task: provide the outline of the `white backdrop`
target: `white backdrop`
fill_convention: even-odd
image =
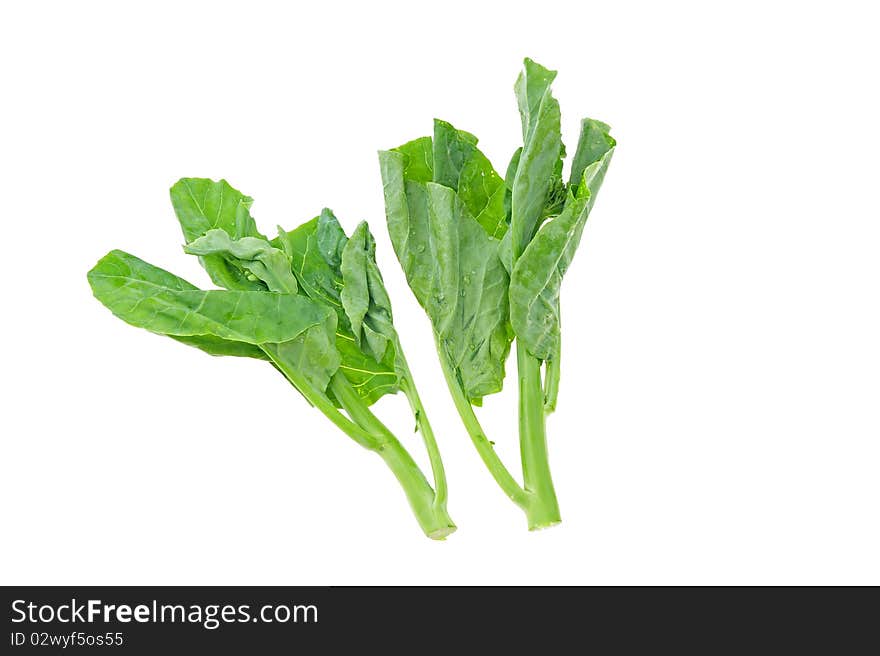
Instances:
[[[878,41],[864,3],[606,3],[445,3],[112,3],[6,3],[0,11],[0,179],[4,188],[2,454],[0,458],[0,582],[29,584],[720,583],[880,583],[880,333]],[[563,290],[563,379],[558,412],[549,421],[551,459],[565,523],[535,534],[487,476],[457,418],[433,352],[429,324],[407,288],[385,232],[376,151],[428,133],[435,115],[479,135],[484,150],[502,171],[520,136],[512,85],[524,55],[555,69],[566,140],[572,152],[581,115],[610,122],[620,145]],[[166,189],[180,176],[223,177],[256,200],[253,212],[264,229],[298,224],[330,205],[349,231],[362,217],[371,220],[402,338],[445,454],[457,533],[443,544],[423,538],[397,485],[380,460],[335,430],[264,363],[216,358],[125,325],[92,298],[84,274],[109,248],[122,248],[200,284],[208,284],[194,257],[185,255]],[[511,386],[482,412],[504,457],[516,468],[515,401]],[[379,410],[423,459],[403,397],[381,401]]]

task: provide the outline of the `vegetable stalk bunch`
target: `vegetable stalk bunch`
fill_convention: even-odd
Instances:
[[[330,210],[290,232],[282,230],[271,240],[259,232],[250,212],[252,200],[222,181],[186,178],[172,186],[171,199],[187,243],[185,251],[198,257],[214,283],[223,289],[203,290],[172,274],[119,250],[109,252],[87,275],[95,296],[118,317],[130,324],[169,337],[213,355],[249,357],[267,361],[287,379],[306,400],[358,444],[380,455],[399,481],[422,529],[430,538],[443,539],[456,529],[446,510],[447,488],[443,466],[434,436],[393,325],[390,301],[375,260],[375,243],[366,223],[361,223],[349,239]],[[433,488],[402,444],[369,407],[383,395],[399,391],[406,394],[429,456],[434,482]]]
[[[567,184],[563,177],[564,146],[561,137],[559,105],[549,88],[557,73],[527,59],[514,87],[522,123],[523,145],[516,150],[502,179],[478,147],[476,136],[435,119],[433,137],[423,137],[379,154],[388,229],[391,240],[412,292],[431,319],[439,358],[456,408],[482,460],[504,493],[525,512],[530,529],[548,527],[561,520],[549,466],[544,421],[555,408],[560,380],[560,284],[572,260],[616,145],[607,124],[584,118]],[[473,410],[485,396],[502,390],[506,360],[515,338],[519,401],[519,436],[523,477],[521,486],[498,456]]]

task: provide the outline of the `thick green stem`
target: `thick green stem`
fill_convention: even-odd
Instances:
[[[526,511],[530,530],[551,526],[561,521],[558,505],[549,467],[545,430],[544,392],[542,388],[541,373],[541,361],[529,354],[523,345],[517,339],[517,358],[519,389],[519,421],[521,454],[525,489],[529,496],[529,501]]]
[[[281,357],[275,347],[267,345],[262,347],[274,365],[307,400],[357,443],[379,454],[393,472],[403,488],[415,516],[426,535],[431,538],[441,540],[456,530],[455,526],[444,507],[436,507],[434,491],[410,455],[393,435],[363,403],[342,373],[337,372],[331,379],[331,388],[350,417],[343,416],[324,393],[317,390],[292,366]]]
[[[545,363],[544,386],[544,402],[545,416],[555,411],[558,395],[560,379],[561,347],[559,347]],[[556,315],[560,318],[560,305],[557,297],[556,306]]]
[[[389,429],[368,409],[343,373],[337,371],[331,379],[330,388],[342,407],[351,419],[359,426],[368,432],[374,438],[374,444],[369,448],[374,449],[389,437],[393,437]]]
[[[416,420],[418,430],[421,434],[431,465],[435,491],[435,506],[446,509],[448,491],[445,473],[438,445],[420,398],[407,363],[403,355],[402,347],[397,343],[398,365],[402,374],[400,382],[400,386],[407,398]]]
[[[385,443],[376,450],[397,478],[405,493],[416,518],[427,537],[440,541],[457,529],[444,507],[437,507],[434,491],[410,455],[395,437],[391,440]]]
[[[495,451],[493,446],[486,436],[474,412],[469,400],[465,395],[453,364],[451,363],[444,347],[436,335],[437,343],[437,350],[447,384],[457,410],[473,443],[485,465],[499,486],[512,501],[526,511],[530,503],[529,496],[512,476]]]
[[[544,404],[545,416],[555,411],[558,395],[560,376],[560,360],[559,353],[555,353],[552,359],[545,361],[544,388]]]
[[[375,437],[368,431],[362,428],[341,413],[330,401],[323,392],[316,390],[300,372],[279,355],[277,348],[271,345],[262,345],[262,349],[267,355],[275,366],[306,399],[310,403],[319,410],[339,428],[360,445],[369,449],[374,449],[377,443]]]
[[[441,540],[457,529],[447,512],[445,498],[438,503],[437,495],[411,456],[393,434],[372,412],[362,401],[343,374],[337,373],[331,380],[330,384],[334,394],[350,417],[375,438],[375,444],[371,449],[378,453],[396,476],[406,495],[415,516],[426,535],[431,538]]]

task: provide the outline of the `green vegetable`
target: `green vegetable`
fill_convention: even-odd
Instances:
[[[560,111],[550,87],[557,74],[528,59],[514,87],[521,117],[523,144],[515,152],[502,179],[477,146],[477,137],[436,119],[433,137],[423,137],[379,154],[388,230],[409,285],[432,322],[439,357],[454,403],[482,460],[503,491],[526,512],[530,529],[550,526],[561,520],[548,462],[545,429],[545,417],[555,409],[560,377],[560,283],[570,264],[616,145],[605,123],[584,118],[568,184],[564,182]],[[498,456],[474,412],[484,396],[502,390],[506,361],[514,338],[518,357],[519,431],[524,485],[520,485]]]
[[[424,532],[431,538],[442,539],[456,529],[446,510],[447,486],[438,448],[394,328],[390,302],[375,260],[375,245],[366,223],[361,223],[349,239],[330,210],[325,209],[319,217],[270,241],[258,231],[249,210],[253,200],[223,182],[186,178],[171,187],[172,202],[187,242],[184,251],[197,256],[213,281],[225,289],[205,291],[172,274],[121,251],[110,251],[87,275],[95,297],[126,323],[169,337],[213,355],[248,357],[269,361],[312,404],[358,444],[379,454],[397,477]],[[430,458],[434,482],[433,488],[401,443],[369,408],[380,396],[400,390],[407,396]]]

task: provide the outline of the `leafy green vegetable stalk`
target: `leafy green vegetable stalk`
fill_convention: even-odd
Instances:
[[[110,251],[87,275],[95,296],[121,320],[217,355],[249,357],[268,361],[315,407],[358,444],[380,455],[399,481],[424,532],[431,538],[442,539],[456,529],[447,512],[447,485],[438,447],[393,325],[391,305],[375,260],[375,244],[366,223],[361,223],[349,239],[330,210],[289,232],[279,229],[279,236],[270,240],[259,232],[249,210],[253,200],[219,180],[184,178],[171,188],[171,199],[186,240],[185,252],[196,255],[219,290],[201,290],[182,279],[122,251]],[[381,396],[401,390],[407,396],[430,458],[434,482],[433,488],[405,448],[369,408]]]
[[[556,73],[528,59],[514,86],[522,122],[523,145],[515,151],[503,179],[478,147],[476,136],[435,119],[433,137],[423,137],[379,154],[388,230],[411,290],[432,321],[439,358],[455,405],[482,460],[502,490],[525,511],[531,529],[550,526],[561,520],[549,466],[545,430],[545,417],[555,409],[560,378],[560,284],[572,259],[616,144],[604,123],[584,118],[568,182],[564,181],[559,105],[549,90]],[[474,411],[485,396],[502,390],[506,359],[515,338],[518,375],[519,429],[523,479],[521,486],[497,455]]]

